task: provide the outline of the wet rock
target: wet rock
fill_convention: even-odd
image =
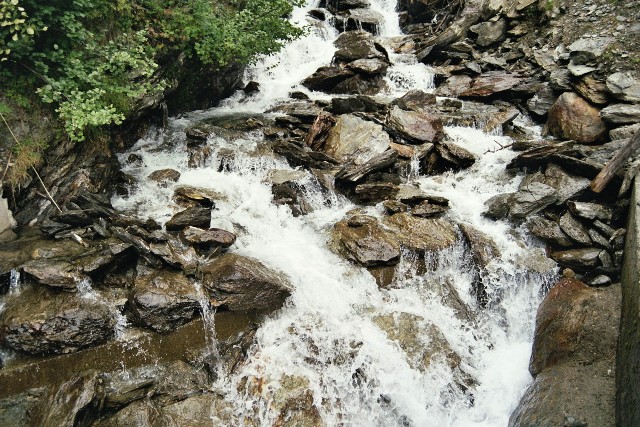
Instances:
[[[590,184],[590,180],[587,178],[576,176],[567,172],[561,167],[553,163],[549,163],[543,175],[538,173],[527,176],[520,184],[520,190],[525,190],[529,186],[531,182],[540,182],[554,188],[558,193],[558,199],[557,204],[564,204],[567,200],[578,197],[586,192]]]
[[[293,143],[281,142],[274,145],[274,152],[281,155],[287,159],[291,166],[295,167],[298,166],[325,170],[334,168],[339,162],[326,154],[325,153],[312,151],[308,147],[303,148]]]
[[[547,126],[550,133],[560,138],[571,139],[577,142],[587,144],[601,142],[606,134],[606,126],[600,117],[600,111],[575,93],[569,92],[564,92],[556,101],[553,106],[549,111]]]
[[[192,247],[183,245],[178,239],[172,239],[165,242],[151,243],[148,246],[150,253],[162,259],[163,261],[172,266],[183,270],[185,273],[190,275],[194,273],[197,266],[197,255],[195,249]]]
[[[450,95],[477,98],[497,96],[511,96],[516,97],[522,95],[533,95],[538,91],[539,84],[525,77],[515,74],[510,74],[500,71],[491,71],[482,74],[473,79],[468,88],[461,87],[461,92],[455,91]]]
[[[383,223],[395,236],[395,237],[402,246],[419,253],[438,251],[453,246],[457,239],[456,229],[452,223],[447,220],[440,218],[420,218],[407,213],[398,213],[384,219]]]
[[[0,344],[22,353],[37,355],[69,353],[104,342],[114,335],[115,319],[107,306],[88,298],[82,298],[74,295],[54,293],[41,289],[25,289],[13,301],[7,301],[7,308],[0,316]]]
[[[378,34],[381,24],[384,20],[384,17],[379,13],[371,9],[359,8],[355,8],[338,14],[338,19],[335,20],[334,25],[340,32],[362,30],[374,34]]]
[[[188,226],[191,226],[201,228],[209,228],[211,220],[211,207],[195,206],[197,207],[192,207],[177,213],[165,224],[166,231],[179,231]]]
[[[427,200],[418,204],[411,209],[411,213],[415,216],[426,218],[431,217],[438,216],[448,211],[450,207],[429,203]]]
[[[572,239],[578,243],[584,246],[588,246],[592,243],[589,235],[588,230],[581,222],[577,220],[568,212],[564,213],[559,220],[559,225],[562,230]]]
[[[593,269],[601,264],[600,259],[600,255],[603,250],[599,248],[585,248],[581,249],[574,249],[550,253],[552,258],[561,265],[566,266],[584,271]]]
[[[368,76],[359,74],[346,79],[337,84],[331,91],[331,93],[342,94],[351,94],[374,95],[387,88],[387,85],[384,79],[380,75]]]
[[[600,113],[603,120],[609,123],[619,125],[634,124],[640,122],[640,104],[612,104],[602,109]]]
[[[620,317],[621,293],[619,285],[601,289],[590,288],[576,279],[561,279],[549,292],[539,307],[536,318],[536,329],[530,367],[531,373],[536,377],[510,419],[509,426],[580,425],[614,425],[615,373],[615,355]],[[581,423],[566,424],[569,418]]]
[[[504,194],[499,194],[488,199],[485,203],[486,211],[482,214],[489,218],[496,219],[501,219],[507,217],[510,209],[510,204],[514,193],[506,193]]]
[[[0,425],[7,426],[26,426],[37,425],[41,420],[42,402],[49,399],[51,391],[44,387],[29,390],[19,394],[9,397],[0,400]]]
[[[204,420],[212,420],[214,425],[230,425],[232,424],[228,418],[224,418],[224,408],[221,398],[211,393],[204,393],[201,395],[193,396],[181,401],[162,407],[161,411],[163,421],[165,425],[186,427],[201,427]]]
[[[188,244],[207,247],[214,246],[219,246],[223,248],[227,248],[235,243],[236,235],[223,229],[216,228],[202,229],[189,226],[180,231],[179,236],[182,241]]]
[[[417,205],[423,202],[427,202],[435,205],[448,206],[450,202],[446,198],[439,196],[435,196],[426,192],[415,186],[411,185],[402,185],[396,196],[397,200],[408,205]]]
[[[136,278],[133,292],[130,301],[130,312],[137,322],[158,332],[169,332],[193,319],[198,313],[200,309],[199,299],[194,285],[183,274],[168,271],[150,272],[141,274]]]
[[[140,400],[130,404],[112,416],[92,425],[99,427],[116,427],[125,426],[148,427],[152,427],[161,425],[165,425],[159,408],[153,401],[147,400]]]
[[[611,221],[613,212],[609,207],[600,204],[574,201],[569,201],[567,205],[572,214],[587,219],[592,220],[597,219],[608,222]]]
[[[491,237],[479,230],[467,224],[462,223],[459,226],[465,240],[470,248],[473,260],[475,265],[483,269],[495,259],[499,258],[501,255],[500,251],[496,244]]]
[[[383,206],[387,214],[392,215],[396,213],[398,213],[405,212],[409,210],[409,206],[403,203],[396,200],[387,200],[383,202]]]
[[[340,97],[334,97],[331,101],[331,111],[335,114],[348,114],[356,112],[374,112],[382,110],[385,106],[385,104],[380,102],[369,96],[365,95],[354,95],[356,96]]]
[[[352,115],[342,115],[331,130],[325,145],[324,149],[327,154],[343,163],[352,163],[355,165],[362,165],[377,156],[383,153],[389,148],[391,140],[389,136],[380,125],[367,121]]]
[[[469,30],[477,35],[476,44],[483,47],[487,47],[504,39],[507,25],[505,19],[500,19],[495,22],[484,22],[471,26]]]
[[[375,75],[384,74],[389,66],[387,62],[377,58],[371,59],[359,59],[347,64],[347,68],[357,73],[369,75]]]
[[[402,109],[409,111],[415,111],[424,110],[428,106],[436,104],[436,97],[434,94],[415,89],[410,90],[401,97],[392,102]]]
[[[346,258],[363,266],[368,267],[397,264],[400,257],[400,245],[395,239],[393,235],[380,226],[374,218],[368,217],[372,220],[365,223],[355,223],[351,219],[336,223],[334,227],[334,235],[340,251]]]
[[[71,427],[79,425],[88,425],[96,418],[96,414],[100,406],[100,401],[102,398],[102,392],[100,380],[98,372],[94,371],[88,371],[77,375],[67,382],[61,385],[47,403],[42,402],[46,409],[40,425],[62,426]]]
[[[214,207],[216,201],[225,199],[224,195],[220,193],[207,189],[184,185],[175,188],[173,196],[173,200],[177,203],[183,206],[192,207],[199,205],[210,208]]]
[[[290,208],[293,216],[305,215],[313,211],[313,206],[308,203],[300,186],[296,182],[291,181],[278,184],[272,186],[273,202],[277,205],[288,205]]]
[[[178,171],[171,169],[164,169],[160,170],[157,170],[148,175],[148,179],[157,182],[161,186],[165,187],[171,182],[177,182],[181,175]]]
[[[27,262],[22,268],[25,274],[34,279],[39,283],[55,288],[71,291],[74,291],[82,280],[89,278],[76,269],[74,265],[70,262],[56,258],[52,259],[45,259],[37,259]]]
[[[620,72],[612,74],[607,78],[606,87],[615,98],[621,101],[636,103],[640,103],[640,80],[637,75],[637,74],[630,71],[625,72]]]
[[[361,8],[366,8],[370,6],[369,0],[327,0],[327,8],[333,12]]]
[[[439,117],[423,111],[409,111],[403,110],[395,105],[390,111],[386,123],[389,130],[394,133],[405,139],[410,143],[431,143],[439,141],[443,135],[443,124]]]
[[[371,34],[365,31],[348,31],[340,35],[334,42],[337,49],[334,55],[334,60],[348,63],[360,59],[371,59],[376,58],[389,61],[383,47],[377,44]]]
[[[328,92],[333,92],[335,87],[340,83],[347,79],[355,76],[355,73],[351,70],[339,67],[329,66],[321,67],[312,75],[302,81],[302,85],[312,90]]]
[[[233,254],[227,253],[200,266],[198,274],[199,279],[211,296],[213,303],[217,306],[223,306],[232,311],[263,312],[271,312],[280,308],[291,292],[291,286],[284,277],[268,268],[258,261],[254,259]]]
[[[375,182],[373,183],[364,183],[356,185],[354,192],[354,198],[361,203],[368,204],[373,204],[394,198],[400,189],[396,184],[385,182]]]
[[[563,232],[558,223],[539,216],[534,216],[527,219],[526,226],[531,233],[537,237],[545,241],[555,245],[566,247],[572,246],[573,244],[572,240]]]
[[[337,172],[335,176],[336,180],[347,181],[354,183],[360,181],[370,173],[388,168],[394,164],[398,157],[397,151],[390,149],[376,156],[361,165],[347,165]]]
[[[422,317],[403,312],[386,315],[377,316],[373,319],[374,323],[387,335],[388,339],[396,342],[405,353],[410,366],[422,372],[426,371],[432,363],[443,361],[451,368],[457,368],[461,360],[452,348],[444,335],[437,326],[428,322]]]
[[[440,154],[441,158],[445,163],[445,168],[461,169],[467,168],[474,164],[477,158],[470,152],[464,148],[450,141],[443,141],[436,146],[436,151]]]
[[[514,193],[509,200],[510,205],[509,210],[509,219],[524,219],[554,203],[558,200],[558,193],[554,188],[542,183],[536,182],[532,183]]]

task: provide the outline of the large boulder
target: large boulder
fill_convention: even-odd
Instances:
[[[105,342],[114,335],[116,322],[115,317],[107,305],[89,298],[83,298],[75,295],[55,293],[42,289],[34,289],[28,288],[7,302],[7,307],[0,317],[0,344],[19,352],[37,355],[70,353]]]
[[[302,81],[302,85],[312,90],[319,91],[332,92],[337,85],[345,80],[355,76],[355,73],[351,70],[340,67],[328,66],[317,68],[316,72]]]
[[[549,111],[547,126],[550,133],[559,138],[575,140],[577,142],[587,144],[602,142],[606,134],[607,128],[600,116],[600,111],[578,95],[572,92],[564,92],[556,101]]]
[[[400,257],[400,246],[398,242],[391,233],[382,228],[375,218],[362,215],[355,215],[347,220],[341,221],[335,224],[334,229],[334,236],[338,244],[339,250],[343,253],[345,257],[363,266],[368,267],[397,264]]]
[[[457,242],[457,230],[453,223],[443,218],[420,218],[407,213],[398,213],[386,218],[383,223],[395,236],[395,237],[402,246],[420,253],[437,251],[452,247]]]
[[[382,46],[376,43],[374,37],[369,33],[365,31],[348,31],[340,35],[334,42],[337,49],[334,55],[334,59],[339,62],[348,63],[360,59],[371,59],[376,58],[388,61],[387,54]]]
[[[539,307],[536,318],[536,329],[530,365],[530,370],[535,379],[526,392],[520,403],[511,416],[509,427],[538,427],[555,425],[587,426],[615,426],[615,354],[620,318],[621,292],[620,286],[614,285],[604,288],[590,288],[578,280],[566,278],[554,285]]]
[[[200,266],[197,276],[210,296],[214,305],[225,307],[232,311],[257,312],[271,312],[278,309],[283,305],[286,298],[290,295],[292,288],[285,277],[268,268],[255,259],[234,254],[228,253]]]
[[[380,125],[362,119],[353,115],[341,115],[335,126],[329,131],[329,136],[323,148],[327,154],[343,163],[353,163],[357,165],[363,164],[386,151],[390,147],[391,141],[389,136]]]
[[[169,332],[192,319],[199,314],[200,307],[199,298],[194,284],[182,274],[171,271],[161,271],[159,272],[146,272],[146,274],[139,274],[135,281],[135,286],[130,301],[130,310],[134,318],[141,324],[159,332]]]

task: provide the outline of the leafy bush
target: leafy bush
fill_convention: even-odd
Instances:
[[[197,58],[205,65],[213,67],[226,65],[232,62],[248,63],[257,55],[274,53],[285,42],[300,35],[301,31],[285,19],[295,5],[301,4],[304,0],[230,0],[224,3],[210,0],[84,0],[0,0],[0,74],[31,73],[36,74],[41,82],[35,89],[45,103],[53,104],[71,140],[81,141],[88,127],[121,123],[137,100],[164,89],[163,82],[150,83],[157,66],[156,59],[184,51]],[[0,86],[11,85],[9,78]]]

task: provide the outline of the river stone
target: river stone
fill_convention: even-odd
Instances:
[[[541,89],[528,101],[526,105],[528,110],[536,115],[541,117],[546,116],[548,112],[555,102],[557,98],[553,90],[548,83],[543,85]]]
[[[470,27],[470,31],[478,35],[475,43],[482,47],[486,47],[503,40],[504,39],[507,25],[505,19],[500,19],[495,22],[483,22]]]
[[[612,141],[618,140],[629,139],[637,132],[640,130],[640,122],[635,124],[623,126],[613,129],[609,132],[609,136]]]
[[[486,268],[489,263],[495,259],[500,258],[501,252],[492,238],[488,235],[468,224],[461,223],[459,226],[463,236],[470,248],[473,260],[476,266],[482,269]]]
[[[436,325],[428,322],[422,317],[408,313],[403,312],[376,316],[373,321],[387,336],[389,340],[396,342],[405,353],[407,357],[407,361],[412,368],[424,372],[429,369],[431,363],[443,360],[452,369],[458,367],[461,360],[459,356],[451,347],[445,336]]]
[[[590,184],[590,179],[583,177],[574,175],[566,171],[561,167],[553,163],[549,163],[544,173],[540,178],[539,181],[556,189],[558,193],[558,199],[557,204],[563,204],[568,200],[578,197],[586,192]],[[522,183],[519,189],[523,189]]]
[[[148,245],[150,252],[160,258],[168,264],[174,267],[182,269],[187,274],[192,274],[195,272],[197,265],[197,253],[193,247],[183,245],[178,239],[172,239],[166,242],[153,242]]]
[[[331,93],[340,94],[350,94],[375,95],[388,87],[384,79],[379,75],[370,76],[359,74],[346,79],[337,84],[334,88],[330,90]]]
[[[357,112],[375,112],[384,109],[386,105],[370,96],[364,95],[353,95],[355,96],[339,97],[334,97],[331,101],[331,112],[335,114],[347,114]]]
[[[568,212],[565,212],[561,217],[558,222],[561,229],[572,239],[583,246],[588,246],[592,243],[589,235],[588,230],[581,222],[577,220]]]
[[[437,151],[445,162],[456,169],[462,169],[467,168],[474,164],[476,160],[476,156],[469,151],[457,144],[450,141],[443,141],[436,145],[436,149]]]
[[[215,228],[203,229],[189,226],[180,231],[179,236],[182,241],[188,244],[203,246],[219,246],[225,248],[227,248],[235,243],[236,235],[223,229]]]
[[[514,219],[524,219],[554,203],[558,200],[558,193],[552,186],[537,182],[533,182],[512,195],[508,202],[510,203],[509,214],[509,218]]]
[[[558,246],[568,247],[573,245],[572,240],[563,232],[558,223],[539,216],[534,216],[527,219],[526,226],[531,233],[542,240]]]
[[[332,66],[324,66],[317,69],[315,73],[303,80],[301,84],[306,87],[312,90],[328,92],[333,91],[336,85],[345,80],[355,75],[353,71],[344,68]]]
[[[631,71],[620,72],[610,75],[607,79],[606,86],[610,92],[616,99],[627,102],[636,103],[640,103],[640,80],[637,74]]]
[[[359,59],[354,61],[347,64],[347,68],[348,68],[357,73],[372,75],[384,74],[389,66],[387,62],[377,58],[372,59]]]
[[[292,288],[284,276],[271,270],[255,259],[234,254],[227,253],[200,266],[198,273],[198,277],[211,297],[215,306],[223,306],[232,311],[259,312],[267,313],[277,310],[283,305],[286,298],[290,295]]]
[[[39,425],[48,426],[74,427],[80,425],[90,425],[95,419],[100,406],[100,401],[102,397],[101,380],[99,373],[91,370],[76,375],[70,380],[61,385],[51,397],[48,402],[40,402],[46,408]]]
[[[384,265],[393,265],[398,263],[400,256],[400,245],[393,235],[380,226],[374,218],[370,217],[368,221],[364,222],[353,222],[361,216],[356,216],[345,221],[341,221],[335,224],[334,229],[334,237],[337,241],[340,252],[348,259],[366,267],[370,267]]]
[[[353,198],[357,201],[364,204],[374,204],[395,198],[399,190],[398,185],[387,182],[374,182],[370,183],[366,183],[358,184],[355,188]]]
[[[179,231],[188,226],[192,226],[202,228],[209,228],[211,220],[211,208],[203,206],[193,206],[195,207],[188,208],[174,215],[165,225],[166,231]]]
[[[388,128],[402,137],[407,139],[407,142],[416,143],[431,143],[439,141],[444,135],[442,122],[440,118],[424,111],[409,111],[403,110],[398,106],[394,106],[390,111],[386,123]]]
[[[156,331],[165,333],[173,330],[177,327],[188,322],[196,316],[201,308],[195,286],[182,274],[168,270],[139,275],[136,279],[130,301],[130,310],[134,318],[140,323]]]
[[[580,78],[573,86],[573,89],[580,95],[593,104],[600,105],[604,105],[608,103],[607,88],[604,82],[600,81],[595,78],[590,74]]]
[[[556,70],[551,71],[549,78],[550,85],[553,90],[560,92],[572,91],[572,76],[570,72],[566,68],[554,69]]]
[[[362,180],[366,176],[374,172],[387,169],[394,165],[398,157],[397,151],[390,149],[376,156],[364,163],[360,165],[347,164],[335,174],[336,181],[345,181],[355,183]]]
[[[0,425],[5,426],[35,426],[40,424],[42,415],[41,413],[44,409],[42,403],[50,398],[51,388],[40,387],[40,388],[31,389],[19,394],[8,397],[0,400]]]
[[[37,355],[72,353],[82,349],[103,343],[113,336],[116,320],[108,307],[91,299],[68,294],[53,293],[44,289],[25,289],[13,301],[7,301],[7,307],[0,317],[0,344],[22,353]]]
[[[551,253],[551,258],[555,260],[558,264],[572,268],[589,271],[601,264],[600,263],[600,255],[603,250],[599,248],[584,248],[582,249],[576,249],[554,252]]]
[[[201,395],[193,396],[181,401],[165,406],[161,408],[162,418],[164,425],[170,426],[191,427],[201,427],[205,421],[213,422],[213,425],[233,425],[232,421],[229,413],[233,410],[228,403],[226,408],[223,401],[219,396],[212,393],[204,393]]]
[[[212,190],[185,185],[182,185],[175,188],[173,196],[173,200],[180,205],[188,207],[193,207],[199,205],[210,208],[214,207],[216,201],[221,200],[225,200],[225,196],[222,194]]]
[[[373,35],[365,31],[350,31],[342,33],[334,42],[337,49],[334,55],[335,61],[350,62],[360,59],[371,59],[376,58],[384,60],[388,60],[387,56],[382,47],[376,44]]]
[[[177,182],[181,176],[180,172],[173,169],[164,169],[160,170],[157,170],[148,175],[148,179],[157,182],[161,186],[165,187],[171,182]]]
[[[398,105],[401,109],[411,111],[416,111],[423,110],[425,107],[436,104],[436,97],[434,94],[425,92],[421,90],[413,89],[407,92],[401,97],[393,101],[394,104]]]
[[[615,364],[608,361],[600,361],[589,366],[584,366],[579,363],[567,363],[553,366],[540,373],[529,386],[519,404],[511,415],[509,421],[508,427],[533,427],[566,426],[578,427],[593,426],[615,426],[615,387],[614,380]]]
[[[588,144],[602,142],[607,130],[606,126],[600,117],[600,111],[591,105],[578,95],[572,92],[564,92],[556,101],[550,110],[547,125],[549,132],[556,137],[561,138],[574,140],[579,143]]]
[[[26,263],[21,267],[24,273],[39,283],[46,285],[50,287],[70,291],[75,291],[78,284],[84,280],[89,278],[78,270],[73,263],[58,258],[48,259],[35,259]]]
[[[152,427],[166,425],[161,413],[159,408],[153,401],[144,399],[134,402],[122,409],[112,416],[92,425],[96,427],[119,427],[123,426],[148,427]]]
[[[329,10],[333,12],[338,11],[343,11],[353,9],[362,8],[366,8],[370,6],[369,0],[327,0],[327,6]]]
[[[432,217],[441,215],[448,211],[450,207],[430,203],[427,201],[423,201],[412,208],[411,211],[412,215],[424,218]]]
[[[603,205],[594,203],[580,202],[571,200],[567,204],[567,205],[571,213],[582,218],[592,220],[597,219],[608,222],[611,221],[613,212],[610,207]]]
[[[501,219],[507,217],[510,208],[514,193],[506,193],[502,194],[499,194],[488,199],[485,203],[486,211],[482,214],[488,218],[497,219]]]
[[[334,26],[340,31],[348,31],[363,30],[373,34],[378,34],[381,24],[384,20],[384,17],[379,13],[371,9],[359,8],[355,8],[339,14],[334,22]]]
[[[531,80],[518,74],[512,74],[501,71],[489,71],[478,76],[473,79],[468,89],[462,91],[456,94],[463,97],[489,97],[499,95],[513,96],[521,94],[532,95],[536,93],[539,85],[533,84]]]
[[[604,288],[591,288],[576,279],[564,278],[553,286],[539,307],[536,318],[536,328],[530,366],[531,373],[536,377],[510,419],[510,426],[597,425],[602,426],[614,425],[615,371],[615,356],[620,318],[621,294],[620,286],[615,285]],[[566,424],[569,418],[573,419],[574,423]]]
[[[609,123],[620,125],[634,124],[640,122],[640,104],[611,104],[601,110],[600,114],[603,120]]]
[[[398,213],[384,219],[383,224],[395,235],[395,239],[404,247],[420,253],[437,251],[452,247],[455,243],[457,239],[456,227],[449,221],[442,218],[420,218],[407,213]]]
[[[340,116],[335,125],[329,132],[329,136],[325,144],[324,149],[327,154],[343,163],[347,163],[352,162],[356,165],[361,165],[387,150],[390,146],[391,140],[388,134],[383,130],[382,126],[362,119],[353,115],[348,114]]]

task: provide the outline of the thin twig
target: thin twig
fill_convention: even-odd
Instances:
[[[62,212],[61,208],[60,208],[51,195],[43,181],[37,171],[33,165],[31,165],[32,170],[33,170],[45,191],[49,199],[54,205],[58,210],[60,212]],[[21,145],[20,141],[17,138],[2,113],[0,113],[0,116],[11,134],[17,145]]]

